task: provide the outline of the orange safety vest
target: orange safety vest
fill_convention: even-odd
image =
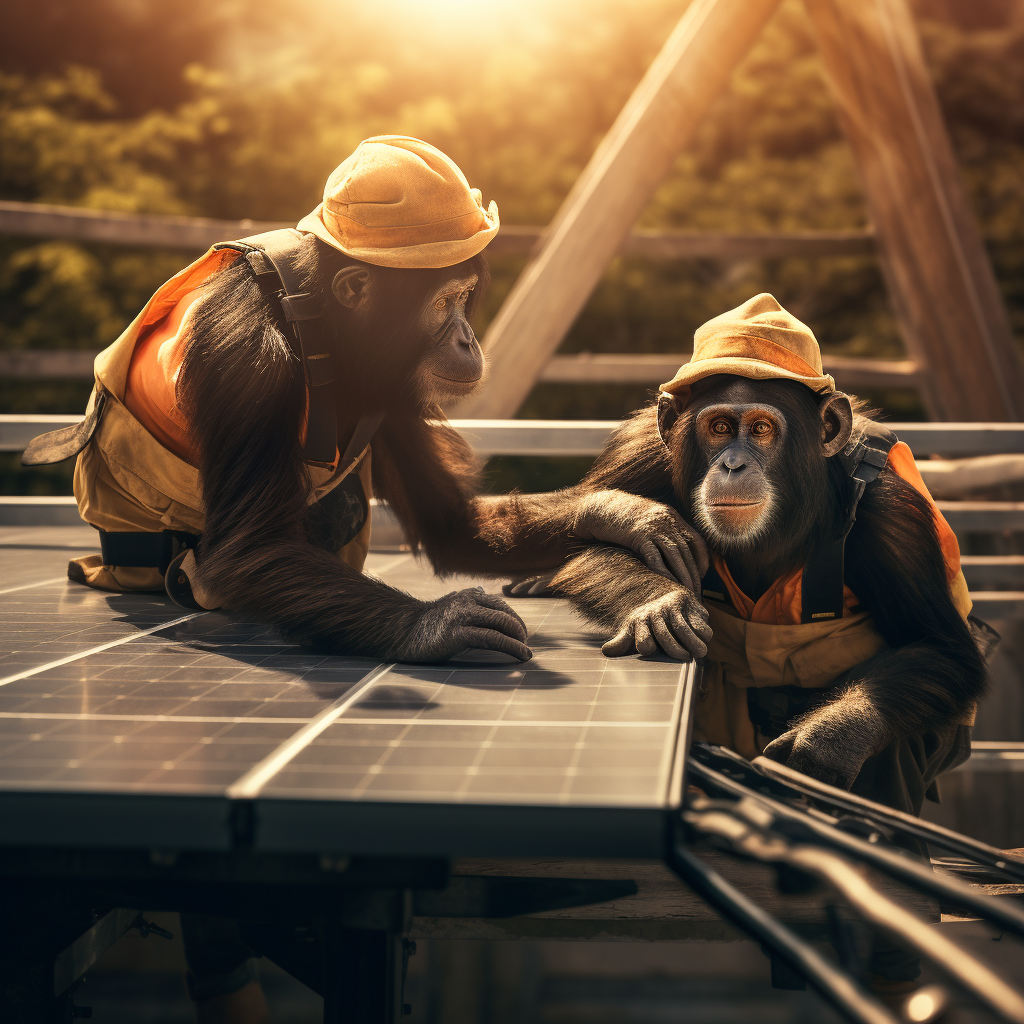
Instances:
[[[189,448],[186,423],[176,403],[175,385],[184,349],[184,324],[199,287],[212,275],[240,257],[235,249],[212,249],[159,288],[133,322],[114,343],[98,355],[95,364],[96,387],[86,413],[92,413],[102,392],[106,397],[102,418],[76,463],[74,487],[81,517],[96,528],[113,532],[158,532],[166,530],[202,534],[205,519],[199,475]],[[163,590],[163,579],[157,569],[104,566],[99,555],[76,560],[88,585],[110,590]],[[339,469],[337,454],[333,465],[308,463],[311,482],[310,503],[320,500],[354,471],[358,476],[368,504],[372,494],[370,449],[368,444],[354,464]],[[369,547],[370,521],[369,513],[361,530],[338,554],[341,559],[361,570]]]
[[[713,553],[712,563],[728,592],[729,604],[704,591],[704,599],[714,634],[705,663],[705,694],[696,711],[694,737],[698,740],[726,746],[751,759],[760,754],[765,744],[749,718],[746,690],[751,687],[792,686],[820,688],[887,647],[869,614],[861,609],[857,597],[844,585],[843,617],[819,622],[802,623],[802,566],[777,579],[756,602],[743,593],[733,579],[723,558]],[[899,441],[891,448],[886,466],[917,489],[931,504],[954,605],[966,620],[972,606],[961,569],[958,541],[927,490],[908,446]]]

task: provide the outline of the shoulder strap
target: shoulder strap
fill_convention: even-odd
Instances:
[[[732,601],[727,586],[715,568],[713,563],[709,563],[709,567],[702,580],[701,587],[702,596],[717,601],[731,605]]]
[[[801,622],[806,623],[841,618],[844,609],[845,549],[846,538],[856,519],[857,507],[868,485],[878,477],[887,462],[890,451],[898,439],[895,433],[875,423],[868,422],[856,440],[852,440],[837,456],[854,485],[846,521],[841,535],[818,549],[804,567],[802,577],[802,609]]]
[[[240,252],[248,263],[264,295],[276,302],[287,329],[285,333],[302,363],[308,390],[308,414],[304,456],[306,462],[332,464],[338,447],[336,413],[330,384],[336,380],[335,361],[321,321],[325,303],[325,296],[304,291],[298,260],[305,234],[291,227],[262,233],[235,241],[218,243],[214,249],[232,248]]]
[[[848,532],[856,518],[856,509],[868,484],[872,483],[879,475],[887,463],[890,451],[898,441],[897,435],[886,427],[867,420],[857,440],[851,440],[843,450],[836,456],[854,483],[854,493],[851,503],[846,531]]]

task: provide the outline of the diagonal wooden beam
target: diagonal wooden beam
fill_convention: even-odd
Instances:
[[[839,107],[842,124],[857,159],[874,225],[883,269],[909,354],[926,370],[922,382],[926,401],[939,418],[961,420],[1011,420],[1024,418],[1024,370],[1016,352],[1012,332],[982,239],[958,170],[907,0],[805,0],[828,78]]]
[[[563,204],[538,255],[527,265],[484,338],[491,367],[489,382],[480,393],[458,407],[459,416],[501,417],[514,415],[581,310],[607,266],[659,184],[665,179],[675,158],[691,138],[711,103],[724,91],[736,66],[743,59],[780,0],[694,0],[635,90]]]

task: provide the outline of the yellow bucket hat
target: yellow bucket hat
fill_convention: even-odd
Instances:
[[[799,381],[819,394],[836,391],[834,378],[823,373],[820,349],[814,334],[808,327],[785,310],[770,293],[760,293],[735,308],[708,321],[695,332],[692,358],[679,369],[672,380],[661,386],[661,391],[686,398],[693,382],[715,374],[731,374],[754,379],[784,378]]]
[[[361,261],[380,266],[404,268],[442,268],[462,262],[481,252],[499,230],[498,210],[494,201],[484,210],[480,189],[471,189],[464,174],[450,158],[430,144],[411,137],[392,135],[367,139],[330,174],[321,204],[297,224],[299,230],[315,233],[324,242]]]

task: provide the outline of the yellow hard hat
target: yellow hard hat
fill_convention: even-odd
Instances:
[[[426,142],[406,136],[390,135],[367,139],[330,174],[321,204],[297,224],[299,230],[312,232],[326,243],[359,260],[379,266],[406,268],[441,268],[457,264],[481,252],[499,230],[499,215],[494,201],[485,210],[479,189],[471,189],[462,171],[448,156]]]
[[[731,374],[754,379],[791,379],[803,383],[819,394],[835,391],[835,380],[823,371],[819,345],[812,331],[804,324],[785,310],[770,293],[760,293],[739,306],[708,321],[695,332],[692,358],[679,369],[673,380],[661,385],[661,391],[686,398],[690,387],[696,381],[715,374]]]

